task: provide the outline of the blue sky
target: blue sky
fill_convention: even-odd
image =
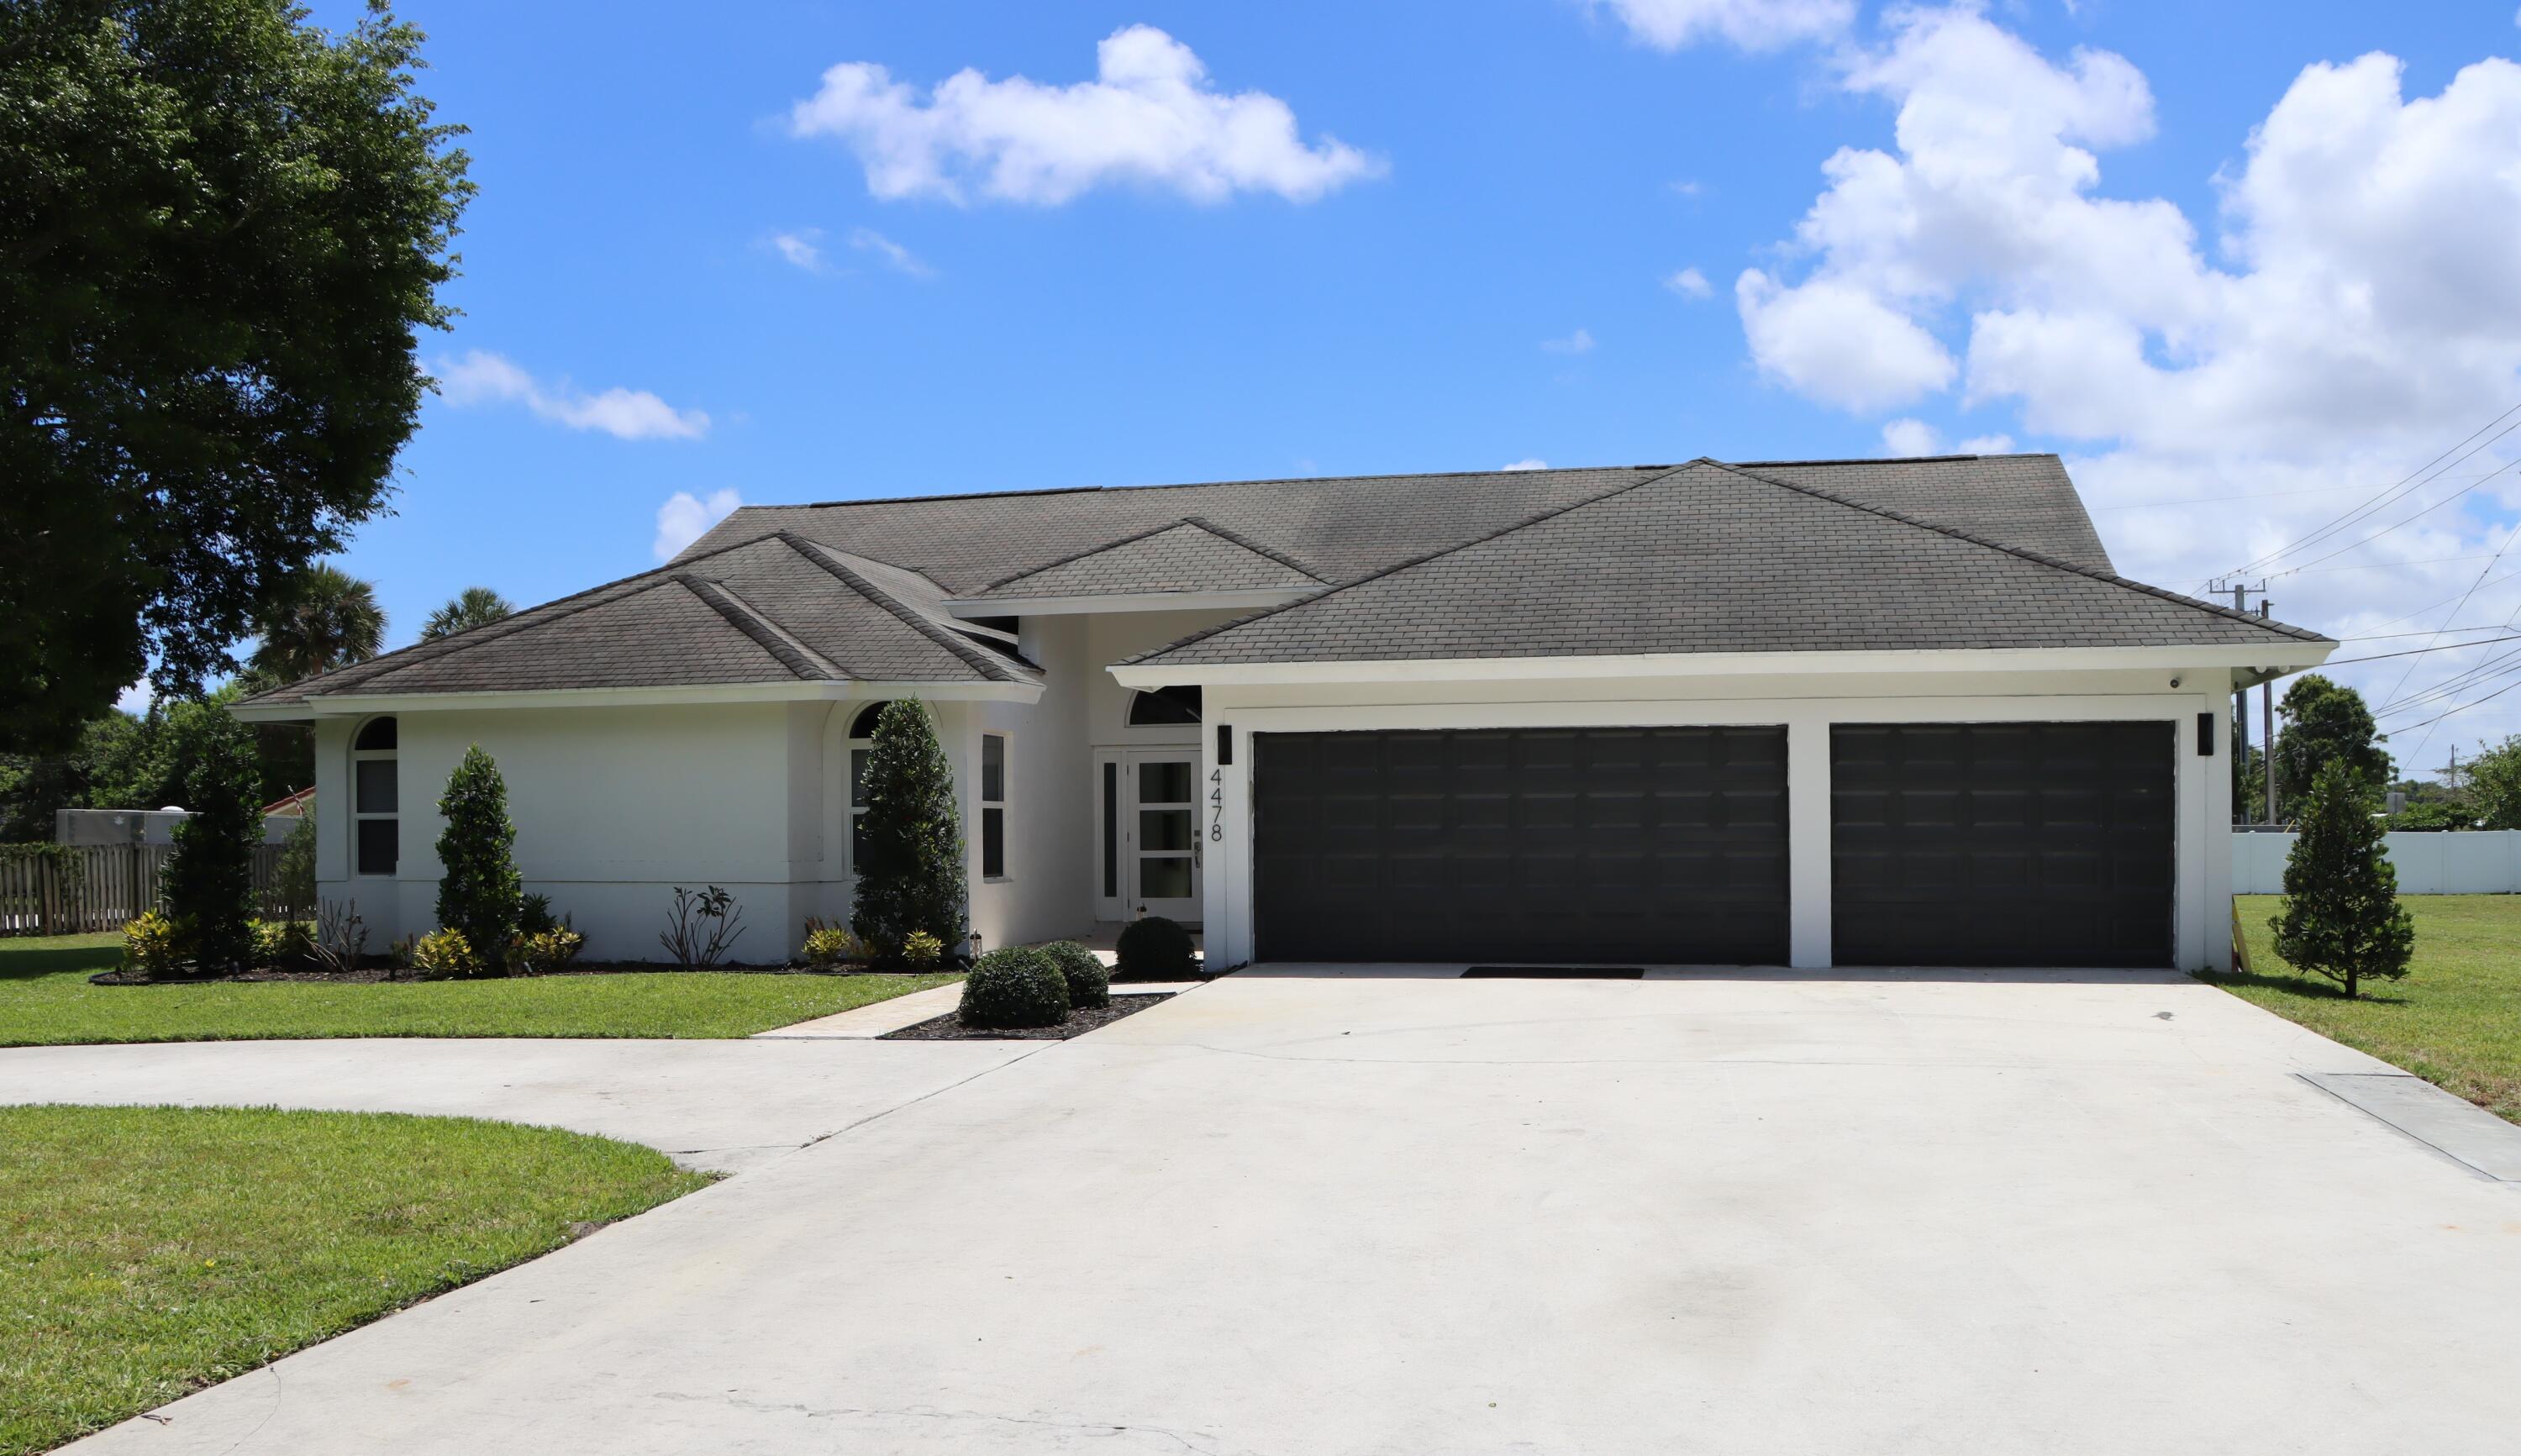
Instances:
[[[365,526],[341,564],[378,583],[400,644],[447,595],[474,583],[535,602],[654,565],[663,507],[1067,485],[1628,462],[1868,455],[1976,444],[2065,452],[2124,570],[2183,590],[2323,524],[2521,398],[2521,75],[2514,15],[2491,6],[2023,4],[1916,10],[1829,0],[1505,0],[1464,5],[744,4],[698,21],[690,5],[413,3],[442,118],[466,124],[481,194],[467,217],[454,333],[423,341],[446,387],[404,455],[395,516]],[[2340,634],[2493,625],[2521,608],[2492,558],[2521,504],[2510,471],[2406,527],[2277,584],[2279,614]],[[2376,698],[2413,693],[2483,658],[2450,653],[2364,667]],[[2425,752],[2521,724],[2489,702],[2432,728]],[[2416,510],[2508,458],[2498,443],[2406,499]]]

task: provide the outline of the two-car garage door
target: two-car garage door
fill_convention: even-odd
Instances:
[[[1783,964],[1789,928],[1786,729],[1751,727],[1391,731],[1257,735],[1254,770],[1256,950],[1260,959],[1711,964]],[[2171,961],[2174,744],[2166,722],[1838,725],[1831,730],[1833,959],[1848,965],[2165,966]]]

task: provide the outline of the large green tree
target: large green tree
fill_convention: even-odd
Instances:
[[[2494,748],[2482,750],[2467,767],[2463,799],[2484,828],[2501,830],[2521,829],[2521,736],[2511,736]]]
[[[2365,793],[2378,795],[2392,778],[2392,756],[2379,746],[2387,740],[2377,732],[2374,717],[2359,692],[2315,673],[2297,679],[2277,703],[2282,723],[2274,751],[2280,810],[2288,820],[2299,817],[2321,768],[2333,762],[2347,769]]]
[[[2398,903],[2395,870],[2383,848],[2383,828],[2369,788],[2345,762],[2322,763],[2311,785],[2283,876],[2284,896],[2269,924],[2275,933],[2276,953],[2294,967],[2335,979],[2349,998],[2357,997],[2363,979],[2397,979],[2406,976],[2414,945],[2411,920]]]
[[[516,612],[515,605],[488,587],[473,586],[466,588],[430,615],[421,633],[421,640],[428,641],[500,620]]]
[[[188,774],[184,803],[192,812],[172,829],[173,849],[160,878],[166,912],[173,921],[180,952],[201,974],[222,974],[248,966],[254,952],[250,921],[255,909],[252,880],[254,852],[262,838],[252,734],[222,709],[204,721],[199,755]]]
[[[887,705],[876,719],[862,785],[867,806],[859,836],[851,931],[886,959],[898,957],[906,937],[921,931],[939,937],[949,956],[961,953],[966,928],[965,843],[961,831],[950,763],[938,741],[928,709],[915,700],[899,700]]]
[[[417,331],[448,323],[436,292],[453,274],[452,237],[471,189],[465,157],[414,85],[422,35],[378,4],[352,31],[331,35],[286,0],[13,0],[0,6],[0,751],[58,751],[147,670],[161,696],[184,697],[235,664],[229,651],[350,527],[385,508],[394,456],[414,429],[427,379],[417,363]]]
[[[252,660],[252,672],[261,684],[277,686],[376,657],[382,649],[387,619],[370,583],[326,565],[315,565],[292,581],[285,599],[262,614],[257,624],[260,640]]]

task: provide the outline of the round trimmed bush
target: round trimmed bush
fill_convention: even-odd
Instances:
[[[1058,964],[1037,948],[1010,947],[988,952],[978,959],[965,980],[957,1017],[967,1027],[1017,1028],[1055,1025],[1065,1021],[1071,1008],[1067,980]]]
[[[1110,1004],[1110,973],[1093,950],[1075,942],[1061,941],[1040,948],[1064,975],[1071,1006],[1077,1009],[1098,1009]]]
[[[1186,978],[1195,974],[1194,948],[1191,934],[1179,924],[1166,917],[1148,916],[1131,922],[1123,929],[1118,941],[1118,972],[1123,979],[1170,979]]]

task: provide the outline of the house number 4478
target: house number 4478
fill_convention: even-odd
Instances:
[[[1208,796],[1212,814],[1212,822],[1208,837],[1214,842],[1221,842],[1223,834],[1221,821],[1222,811],[1222,782],[1221,769],[1213,769],[1210,777],[1212,788]]]

